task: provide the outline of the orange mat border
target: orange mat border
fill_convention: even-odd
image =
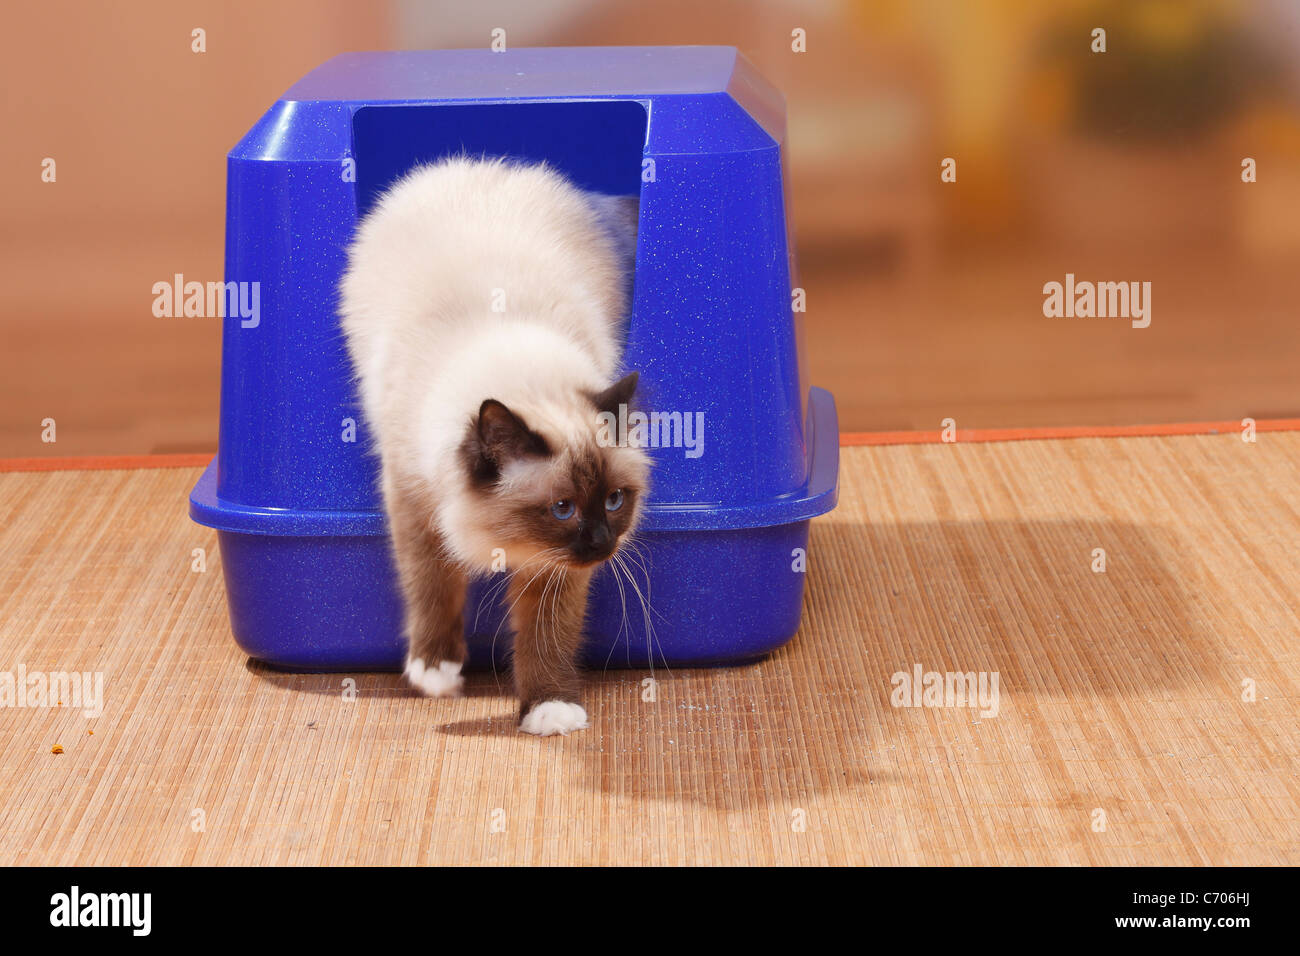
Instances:
[[[75,470],[123,470],[201,467],[206,466],[213,457],[213,453],[186,453],[180,454],[112,455],[98,456],[36,457],[0,459],[0,472],[33,472]]]
[[[1027,428],[963,429],[956,430],[956,442],[990,442],[1110,437],[1148,437],[1226,433],[1239,434],[1242,427],[1241,420],[1114,426],[1054,426]],[[36,472],[70,470],[119,470],[203,467],[212,459],[213,453],[183,453],[175,454],[0,458],[0,472]],[[840,446],[848,447],[943,443],[941,430],[915,430],[911,431],[845,432],[840,433]],[[1300,431],[1300,418],[1257,419],[1256,432]]]
[[[1151,437],[1204,434],[1241,434],[1242,420],[1111,426],[1052,426],[1025,428],[956,429],[955,442],[994,442],[1032,440],[1055,440],[1080,438]],[[942,430],[869,432],[841,432],[839,443],[843,447],[942,443]],[[1256,419],[1255,432],[1300,431],[1300,418],[1280,418],[1276,419]]]

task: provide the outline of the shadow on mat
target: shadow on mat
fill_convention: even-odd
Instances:
[[[1067,521],[878,523],[814,522],[802,627],[793,642],[763,661],[730,668],[659,670],[658,700],[642,701],[643,670],[589,672],[587,698],[597,725],[561,743],[515,734],[516,717],[508,674],[474,673],[466,681],[468,697],[502,697],[500,713],[474,720],[436,724],[438,732],[454,736],[502,736],[522,747],[561,746],[564,759],[583,762],[580,781],[606,795],[701,803],[720,810],[791,806],[810,796],[886,781],[872,767],[880,750],[898,743],[890,730],[901,717],[891,706],[892,676],[920,665],[924,671],[998,673],[1002,712],[1022,700],[1155,699],[1190,683],[1225,680],[1221,646],[1188,611],[1194,601],[1163,561],[1184,545],[1166,530],[1123,523]],[[286,674],[249,661],[259,679],[309,693],[338,694],[343,674]],[[413,697],[396,674],[355,674],[359,694]],[[978,719],[972,711],[936,710],[936,718]],[[1105,572],[1094,571],[1097,549],[1105,550]]]
[[[720,810],[795,806],[812,796],[888,781],[876,770],[882,749],[919,743],[914,732],[901,738],[894,729],[910,717],[892,708],[893,674],[913,671],[998,673],[1002,713],[1022,702],[1108,698],[1157,699],[1194,683],[1226,682],[1222,646],[1193,615],[1193,599],[1164,562],[1182,566],[1182,542],[1164,529],[1111,522],[1066,520],[879,524],[814,522],[802,626],[794,641],[758,665],[723,672],[706,686],[695,671],[678,671],[666,682],[659,706],[671,708],[669,716],[622,723],[637,740],[605,740],[603,750],[586,749],[588,785],[609,795],[701,803]],[[934,720],[981,720],[972,709],[944,708]],[[1105,550],[1105,572],[1093,571],[1096,550]]]

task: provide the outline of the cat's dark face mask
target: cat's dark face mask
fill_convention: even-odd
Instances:
[[[636,384],[635,372],[602,393],[586,396],[592,420],[592,433],[562,446],[529,427],[522,414],[491,398],[483,403],[462,447],[462,460],[482,507],[492,511],[501,546],[510,554],[521,554],[584,568],[608,560],[636,526],[647,485],[649,460],[639,448],[604,444],[596,439],[597,413],[628,403]]]
[[[607,479],[594,481],[570,498],[559,498],[549,504],[546,514],[538,524],[538,538],[566,548],[568,562],[580,566],[591,565],[608,559],[633,523],[638,504],[639,490],[631,487],[610,487]]]

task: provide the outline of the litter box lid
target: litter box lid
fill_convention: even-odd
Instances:
[[[301,78],[281,98],[281,103],[360,104],[404,104],[434,101],[514,101],[597,98],[660,100],[670,97],[728,93],[777,141],[784,139],[785,107],[783,98],[733,46],[693,46],[601,47],[519,47],[500,52],[485,49],[349,52],[335,56]],[[247,145],[264,145],[255,135]]]
[[[811,388],[807,429],[808,481],[798,492],[768,501],[739,505],[716,505],[705,503],[656,503],[651,493],[640,528],[644,531],[714,531],[769,527],[807,520],[833,510],[838,500],[839,437],[837,413],[832,395],[821,388]],[[212,460],[190,495],[190,516],[197,523],[223,531],[289,536],[337,536],[382,535],[387,533],[385,514],[379,510],[297,510],[248,506],[225,501],[217,496],[217,459]]]
[[[336,300],[349,238],[377,195],[411,167],[462,151],[549,163],[583,187],[613,195],[640,195],[633,297],[623,332],[623,371],[639,370],[638,411],[648,415],[655,462],[645,527],[650,530],[757,528],[805,520],[834,506],[836,430],[831,396],[808,388],[797,272],[786,216],[784,100],[735,49],[727,47],[623,47],[358,53],[338,56],[307,75],[275,104],[228,155],[225,286],[238,292],[238,308],[223,309],[221,419],[215,488],[200,482],[193,510],[198,521],[229,530],[271,534],[351,535],[385,532],[372,441],[338,323]]]

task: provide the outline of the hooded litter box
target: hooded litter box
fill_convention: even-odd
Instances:
[[[780,95],[731,47],[679,47],[373,53],[341,55],[304,77],[261,119],[228,156],[226,282],[257,284],[257,309],[234,310],[224,321],[219,453],[190,495],[193,520],[217,530],[234,636],[248,655],[279,667],[308,670],[390,669],[403,664],[402,608],[371,452],[336,314],[336,289],[354,227],[382,191],[414,165],[458,152],[549,162],[587,190],[640,197],[633,308],[627,322],[624,367],[641,371],[641,406],[704,421],[691,446],[652,448],[652,486],[641,530],[648,615],[624,581],[627,609],[608,568],[596,573],[587,625],[587,662],[595,665],[708,664],[754,659],[791,639],[799,624],[810,519],[835,507],[839,429],[832,395],[808,385],[799,353],[800,314],[792,308],[793,267],[783,186],[784,107]],[[491,580],[474,584],[464,617],[472,661],[483,665],[509,644]]]

